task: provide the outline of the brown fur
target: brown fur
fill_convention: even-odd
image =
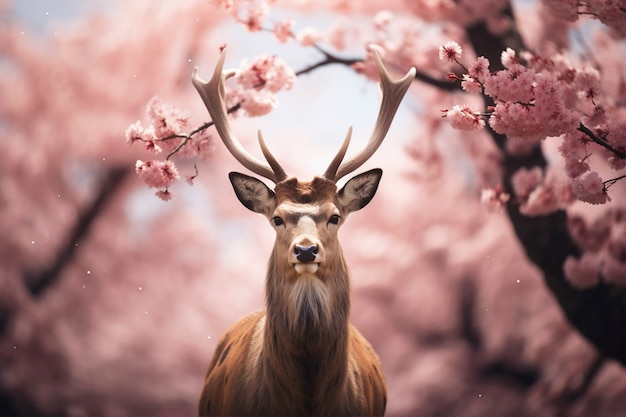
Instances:
[[[341,207],[337,207],[336,187],[332,181],[317,178],[307,184],[290,178],[276,185],[275,206],[264,200],[268,217],[277,216],[287,219],[284,226],[277,226],[277,236],[266,276],[266,308],[243,318],[229,329],[219,342],[205,379],[199,406],[200,415],[314,416],[331,415],[384,415],[386,403],[386,387],[379,360],[369,343],[349,322],[350,302],[350,278],[337,237],[337,226],[328,223],[328,218],[339,210],[342,216],[349,214]],[[315,274],[298,274],[287,260],[288,249],[295,239],[301,239],[298,220],[303,216],[314,218],[316,235],[310,239],[319,239],[325,253],[324,260]],[[311,232],[312,220],[306,219],[307,234]]]

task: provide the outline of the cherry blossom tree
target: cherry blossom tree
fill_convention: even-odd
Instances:
[[[245,144],[253,151],[255,130],[266,119],[280,125],[270,144],[290,167],[335,153],[336,147],[302,131],[323,126],[339,134],[353,119],[336,126],[328,115],[310,113],[328,77],[357,80],[369,89],[377,79],[370,51],[377,49],[389,67],[400,73],[414,65],[417,76],[405,106],[408,121],[397,120],[374,162],[386,170],[381,190],[366,212],[351,217],[341,237],[354,278],[353,320],[379,352],[389,386],[389,415],[612,415],[626,408],[626,219],[624,212],[626,150],[624,45],[626,6],[623,1],[357,1],[183,0],[164,4],[135,0],[51,29],[43,40],[11,16],[13,6],[4,3],[0,40],[0,127],[5,153],[0,169],[1,239],[0,314],[0,408],[7,415],[62,414],[168,415],[193,413],[204,373],[219,334],[240,316],[262,305],[261,281],[272,238],[266,225],[240,208],[226,181],[227,170],[240,169],[224,149],[189,79],[195,65],[202,75],[211,71],[221,48],[228,44],[231,67],[237,68],[227,87],[228,111]],[[352,95],[353,107],[362,110],[357,101],[376,103],[375,95],[340,88],[333,96]],[[297,97],[297,131],[283,102]],[[236,50],[248,57],[238,63]]]

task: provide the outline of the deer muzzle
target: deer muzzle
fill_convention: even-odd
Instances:
[[[297,232],[289,250],[289,260],[298,274],[309,273],[315,273],[320,265],[324,260],[324,253],[323,246],[316,233],[316,226],[313,220],[305,216],[298,223]]]

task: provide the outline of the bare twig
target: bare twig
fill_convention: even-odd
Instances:
[[[613,153],[617,156],[622,159],[626,159],[626,152],[616,149],[609,144],[605,141],[600,138],[591,130],[583,124],[581,123],[577,129],[581,132],[585,134],[595,143],[603,147]]]

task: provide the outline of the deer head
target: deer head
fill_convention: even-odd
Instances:
[[[294,178],[288,178],[285,171],[267,147],[260,130],[258,134],[259,144],[267,163],[258,160],[244,149],[232,130],[228,118],[224,95],[224,81],[235,74],[235,70],[223,71],[226,53],[223,49],[210,81],[206,82],[200,79],[195,68],[192,77],[192,82],[199,93],[213,120],[217,132],[232,155],[245,167],[251,171],[274,182],[276,186],[273,191],[257,178],[234,172],[229,175],[237,197],[246,208],[266,216],[277,230],[279,238],[290,240],[285,258],[297,273],[313,273],[329,258],[321,235],[336,238],[336,233],[329,233],[342,224],[349,213],[361,209],[370,202],[376,192],[383,170],[375,169],[356,176],[349,181],[340,191],[336,192],[336,182],[361,166],[374,154],[384,139],[402,99],[415,76],[413,67],[402,79],[394,80],[384,66],[378,53],[374,49],[373,54],[380,76],[382,99],[378,116],[372,133],[365,147],[351,158],[343,161],[350,142],[352,128],[349,129],[341,147],[322,176],[310,182],[300,182]]]

